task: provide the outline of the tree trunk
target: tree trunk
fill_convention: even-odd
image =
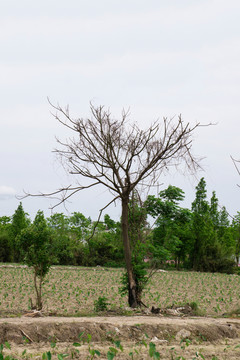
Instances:
[[[239,261],[240,257],[237,253],[235,259],[236,257],[236,266],[240,265],[239,264]]]
[[[128,231],[128,200],[130,200],[126,197],[127,198],[122,198],[122,233],[124,249],[125,260],[126,264],[126,268],[128,276],[128,287],[129,291],[128,296],[128,302],[130,307],[134,308],[138,306],[137,298],[136,289],[136,284],[133,271],[131,259],[131,253],[129,236]]]
[[[180,259],[179,255],[176,259],[176,265],[177,271],[180,271]]]
[[[200,256],[202,243],[201,238],[197,233],[195,240],[193,252],[192,257],[192,267],[194,271],[199,271],[200,269]]]
[[[42,309],[41,292],[42,280],[42,276],[40,279],[39,289],[38,290],[37,277],[37,270],[38,269],[34,268],[34,283],[36,294],[36,308],[37,310],[41,310]]]

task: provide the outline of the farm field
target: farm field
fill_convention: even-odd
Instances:
[[[32,270],[23,266],[2,264],[0,268],[0,345],[0,358],[12,360],[21,359],[59,359],[127,359],[142,360],[147,359],[194,360],[199,359],[212,360],[229,359],[236,360],[240,358],[240,320],[239,316],[240,300],[240,277],[236,275],[168,271],[155,273],[144,292],[143,301],[149,308],[153,306],[163,308],[194,302],[198,305],[199,313],[203,317],[194,317],[188,316],[180,317],[146,314],[140,310],[133,311],[128,308],[127,297],[121,297],[118,290],[121,283],[122,269],[67,267],[58,266],[51,269],[45,280],[43,287],[43,317],[31,318],[24,316],[31,308],[30,297],[34,301],[35,296]],[[106,297],[109,304],[107,313],[95,313],[94,302],[100,297]]]
[[[43,289],[43,312],[58,316],[67,316],[94,315],[94,303],[99,296],[107,298],[109,310],[118,312],[127,308],[127,297],[121,297],[118,290],[121,282],[122,269],[106,269],[99,267],[94,268],[64,267],[59,266],[51,269],[44,282]],[[143,295],[143,302],[149,307],[167,308],[174,304],[179,305],[193,302],[197,303],[201,315],[217,317],[240,308],[240,276],[221,274],[170,271],[168,272],[157,272],[151,279]],[[30,310],[30,297],[34,301],[35,296],[34,292],[33,275],[29,268],[17,266],[0,266],[0,316],[19,315]]]

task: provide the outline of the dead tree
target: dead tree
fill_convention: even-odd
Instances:
[[[131,252],[128,227],[128,206],[131,193],[141,186],[151,186],[158,183],[160,177],[167,168],[185,163],[188,169],[195,171],[199,164],[192,154],[192,134],[200,124],[198,123],[191,127],[189,123],[184,124],[181,117],[169,119],[165,118],[154,123],[146,129],[140,129],[137,124],[128,122],[128,113],[123,110],[121,120],[115,120],[109,111],[102,106],[96,107],[90,103],[91,117],[86,119],[73,119],[70,115],[68,107],[64,108],[50,104],[57,111],[52,115],[62,124],[74,132],[76,136],[65,141],[58,140],[59,148],[55,150],[68,172],[76,176],[77,185],[62,188],[50,194],[40,194],[44,196],[55,196],[61,194],[58,204],[63,202],[78,192],[99,185],[106,187],[113,195],[113,200],[100,210],[99,218],[104,209],[119,198],[122,206],[121,221],[125,260],[129,286],[129,306],[134,307],[139,306],[136,293],[136,284],[131,259]],[[86,185],[81,184],[81,178],[87,178],[90,182]]]

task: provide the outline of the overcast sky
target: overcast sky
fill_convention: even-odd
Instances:
[[[209,198],[215,189],[221,205],[225,205],[232,216],[240,210],[240,189],[236,185],[240,180],[229,155],[239,158],[240,100],[240,0],[120,0],[40,0],[2,0],[0,4],[0,159],[1,163],[0,182],[0,216],[13,214],[19,203],[14,194],[22,195],[23,190],[31,192],[52,191],[71,181],[65,174],[52,151],[56,145],[55,136],[65,139],[69,134],[51,115],[47,97],[53,102],[64,106],[68,104],[74,117],[85,117],[89,116],[89,102],[109,106],[115,117],[120,117],[122,108],[131,108],[131,119],[145,126],[164,116],[171,117],[181,113],[184,121],[194,124],[199,121],[205,124],[211,122],[218,125],[199,129],[195,134],[193,148],[195,154],[205,158],[202,162],[205,171],[199,173],[194,177],[180,175],[173,171],[161,179],[163,189],[171,184],[182,188],[186,194],[185,206],[190,207],[195,195],[195,188],[202,175],[207,180]],[[99,208],[111,197],[104,189],[88,191],[73,198],[71,203],[66,204],[66,210],[61,206],[54,211],[70,213],[78,210],[96,220]],[[34,217],[38,209],[44,210],[46,217],[50,215],[49,205],[55,202],[40,198],[23,199],[24,210]],[[120,215],[120,203],[106,211],[115,219]]]

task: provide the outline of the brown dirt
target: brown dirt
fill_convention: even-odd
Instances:
[[[74,349],[72,344],[79,341],[79,334],[84,332],[84,336],[91,335],[90,349],[98,349],[102,355],[97,359],[106,359],[109,346],[113,346],[113,341],[120,340],[123,347],[123,352],[119,350],[115,359],[130,359],[129,352],[134,351],[134,359],[149,359],[148,348],[138,343],[142,340],[155,343],[157,351],[160,353],[161,359],[177,359],[179,355],[189,359],[197,358],[198,353],[202,354],[206,360],[217,356],[217,359],[240,359],[240,319],[210,318],[186,318],[155,316],[110,316],[75,318],[52,317],[30,318],[23,316],[19,318],[0,318],[0,343],[7,341],[11,344],[11,350],[6,350],[6,354],[10,352],[20,359],[29,357],[31,353],[34,359],[41,359],[43,351],[51,351],[54,359],[61,352],[72,354],[72,358],[79,359],[86,359],[89,354],[89,344]],[[189,346],[184,341],[180,342],[182,338],[188,338],[191,342]],[[57,342],[56,346],[52,351],[50,342]],[[24,349],[28,349],[24,357],[20,355]],[[75,350],[81,351],[78,355]]]

